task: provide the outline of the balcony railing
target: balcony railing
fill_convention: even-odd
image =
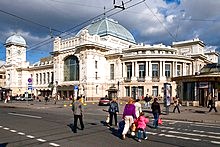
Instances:
[[[125,77],[124,80],[126,82],[131,82],[131,77]]]
[[[152,82],[159,82],[160,81],[160,77],[152,77]]]
[[[140,82],[145,82],[145,77],[137,77],[137,81]]]

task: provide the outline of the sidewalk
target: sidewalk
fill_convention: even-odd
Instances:
[[[209,113],[209,108],[204,107],[182,106],[180,108],[181,113],[178,113],[176,109],[176,113],[173,113],[173,106],[170,106],[169,111],[170,113],[167,115],[166,116],[165,109],[162,104],[161,106],[162,112],[161,118],[163,119],[167,119],[181,121],[203,122],[206,123],[213,123],[220,124],[220,109],[219,107],[217,108],[218,112],[214,112],[214,110],[211,110],[213,111]],[[32,109],[40,109],[59,108],[63,108],[70,107],[70,101],[59,101],[55,104],[54,105],[54,101],[51,101],[46,104],[45,103],[45,102],[32,101],[26,102],[13,101],[13,102],[6,103],[0,102],[0,107],[10,107],[14,108],[16,107]],[[147,109],[143,108],[143,111],[151,118],[152,118],[151,109]],[[124,108],[125,103],[122,104],[120,104],[120,113],[122,113]],[[97,104],[93,102],[88,102],[85,104],[90,105],[91,105]]]

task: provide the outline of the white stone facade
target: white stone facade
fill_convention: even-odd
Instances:
[[[6,53],[6,63],[4,67],[6,75],[6,83],[5,87],[12,89],[12,95],[23,94],[28,88],[28,77],[33,79],[32,85],[33,89],[31,92],[36,95],[48,95],[52,94],[51,87],[56,86],[60,96],[69,97],[74,97],[74,86],[78,86],[77,95],[84,95],[89,100],[95,100],[108,94],[108,89],[112,86],[119,90],[117,94],[118,97],[122,98],[130,96],[137,98],[141,98],[147,94],[155,96],[163,96],[163,89],[164,83],[170,83],[172,87],[172,96],[176,96],[176,84],[170,80],[173,77],[188,75],[195,75],[202,67],[208,63],[217,63],[218,54],[214,52],[204,52],[205,48],[205,44],[201,40],[197,39],[180,42],[175,42],[170,46],[166,46],[162,44],[150,45],[136,44],[107,34],[103,36],[89,34],[88,30],[84,29],[75,36],[67,39],[63,39],[59,37],[55,38],[54,42],[54,46],[52,54],[52,58],[46,58],[38,63],[30,66],[26,59],[26,54],[23,54],[19,60],[12,58],[16,61],[7,60],[11,56]],[[13,50],[14,53],[20,46],[15,44],[12,46],[6,46],[6,50]],[[26,51],[26,46],[22,46],[22,53]]]

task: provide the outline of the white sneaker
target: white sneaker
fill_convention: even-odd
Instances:
[[[131,136],[135,136],[135,132],[131,132]]]
[[[149,138],[147,137],[143,138],[146,140]]]

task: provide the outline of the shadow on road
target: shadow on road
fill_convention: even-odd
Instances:
[[[8,143],[2,143],[1,142],[0,147],[6,147]]]

